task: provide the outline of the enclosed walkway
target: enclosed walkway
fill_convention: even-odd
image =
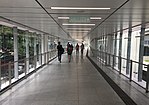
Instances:
[[[68,63],[67,55],[63,55],[62,62],[63,63],[59,63],[57,59],[51,62],[46,66],[39,70],[28,78],[17,85],[15,86],[11,89],[0,96],[0,105],[124,105],[126,104],[118,95],[96,69],[85,56],[77,55],[73,54],[72,62]],[[129,103],[132,105],[135,105],[133,104]]]

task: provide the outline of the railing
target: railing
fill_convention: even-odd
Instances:
[[[90,51],[92,52],[90,52],[91,54],[89,55],[96,57],[100,63],[99,65],[100,67],[105,66],[112,68],[112,69],[118,71],[120,75],[121,74],[128,78],[130,82],[132,81],[139,85],[140,86],[144,89],[147,91],[145,92],[149,92],[148,86],[149,84],[149,65],[145,64],[135,61],[124,58],[120,56],[116,56],[112,54],[105,52],[99,51],[91,48]],[[138,70],[140,64],[142,68],[142,79],[141,82],[138,78],[139,72],[138,74]]]
[[[12,84],[13,83],[21,79],[22,78],[27,77],[30,73],[34,72],[40,67],[41,67],[46,64],[51,60],[57,56],[57,50],[51,50],[51,51],[40,54],[35,56],[30,56],[32,57],[22,59],[18,61],[13,62],[9,61],[8,63],[2,64],[0,60],[0,91],[4,90],[6,88]],[[18,67],[18,72],[15,72],[14,68],[16,67],[14,66]],[[44,57],[44,62],[43,60]],[[19,66],[16,66],[17,65]]]

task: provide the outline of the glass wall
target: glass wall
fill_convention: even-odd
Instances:
[[[12,35],[13,31],[12,28],[6,26],[0,25],[0,31],[1,29],[0,34],[0,61],[1,67],[0,65],[1,73],[1,88],[3,88],[9,85],[9,83],[7,81],[9,80],[9,74],[11,71],[11,74],[13,74],[13,64],[12,66],[10,62],[13,62],[14,60],[14,56],[13,41],[13,33]],[[14,75],[10,75],[12,78],[13,76]]]
[[[25,76],[31,72],[35,70],[39,67],[46,63],[53,58],[57,56],[57,43],[59,39],[59,38],[52,36],[49,35],[47,41],[44,41],[47,39],[44,39],[42,40],[41,34],[37,34],[34,32],[26,31],[19,29],[6,26],[2,25],[0,25],[0,90],[10,85],[21,78]],[[14,37],[13,29],[16,29],[17,34],[15,34],[16,36]],[[14,54],[14,44],[17,49],[15,49],[17,52],[15,56]],[[17,57],[18,57],[18,61],[15,61],[14,63],[14,58]],[[15,75],[16,69],[18,72],[18,76]],[[63,45],[64,40],[61,40]],[[18,40],[16,41],[14,43],[14,40]],[[13,65],[16,64],[17,64],[17,66]],[[47,48],[46,50],[46,46],[48,46]],[[47,60],[46,62],[44,61]],[[19,68],[14,68],[17,67]]]
[[[100,37],[100,38],[96,38],[92,39],[90,43],[91,45],[92,50],[91,53],[94,52],[93,54],[98,58],[100,62],[101,60],[103,64],[110,66],[119,72],[119,73],[124,75],[134,81],[138,84],[145,88],[146,88],[147,69],[147,65],[149,65],[149,32],[147,28],[145,29],[145,33],[142,34],[141,32],[143,29],[138,26],[134,28],[133,27],[132,31],[126,30],[120,33],[121,32],[117,32],[113,37],[115,38],[109,38],[112,36],[107,36],[106,38],[106,35]],[[140,42],[143,42],[143,48],[140,49]],[[144,37],[141,41],[141,36],[145,36]],[[143,55],[140,54],[141,51],[143,51]],[[141,64],[140,60],[141,58],[143,62]],[[142,65],[140,70],[139,67],[140,65]],[[95,53],[95,51],[97,52],[98,50],[98,54]],[[132,39],[130,40],[128,42],[128,39]],[[122,41],[121,38],[121,34],[122,36]],[[96,43],[96,39],[97,39],[97,43]],[[104,59],[105,63],[103,61]],[[138,79],[141,78],[141,80]],[[127,35],[132,35],[130,36]],[[111,46],[110,44],[111,42]],[[96,45],[94,44],[98,44]],[[96,46],[98,47],[95,47]],[[114,48],[111,48],[112,47]],[[110,50],[111,49],[113,50]],[[110,56],[112,57],[109,57]]]

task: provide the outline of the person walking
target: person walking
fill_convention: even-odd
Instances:
[[[70,63],[71,59],[72,52],[73,50],[73,46],[69,44],[67,44],[67,48],[68,60]]]
[[[82,42],[81,49],[81,54],[83,55],[84,48],[84,44]]]
[[[64,52],[64,48],[62,46],[60,42],[58,42],[57,51],[58,49],[58,59],[61,64],[61,57]]]
[[[76,54],[80,53],[79,52],[79,46],[77,42],[76,49]]]

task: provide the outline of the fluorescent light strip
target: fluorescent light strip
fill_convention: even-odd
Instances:
[[[95,24],[68,24],[64,23],[61,25],[72,25],[70,26],[74,25],[78,25],[87,26],[95,26]]]
[[[89,8],[77,7],[51,7],[51,9],[59,9],[66,10],[64,9],[75,10],[79,10],[77,9],[82,10],[108,10],[112,8]]]
[[[101,17],[90,17],[91,20],[101,19]]]
[[[58,17],[58,19],[69,19],[69,17]]]
[[[67,31],[73,33],[78,33],[76,32],[81,33],[87,33],[89,31]]]
[[[90,17],[91,20],[96,20],[97,18],[97,20],[102,18],[100,17]],[[58,19],[70,19],[70,17],[58,17]]]
[[[68,30],[91,30],[91,28],[65,28]]]

